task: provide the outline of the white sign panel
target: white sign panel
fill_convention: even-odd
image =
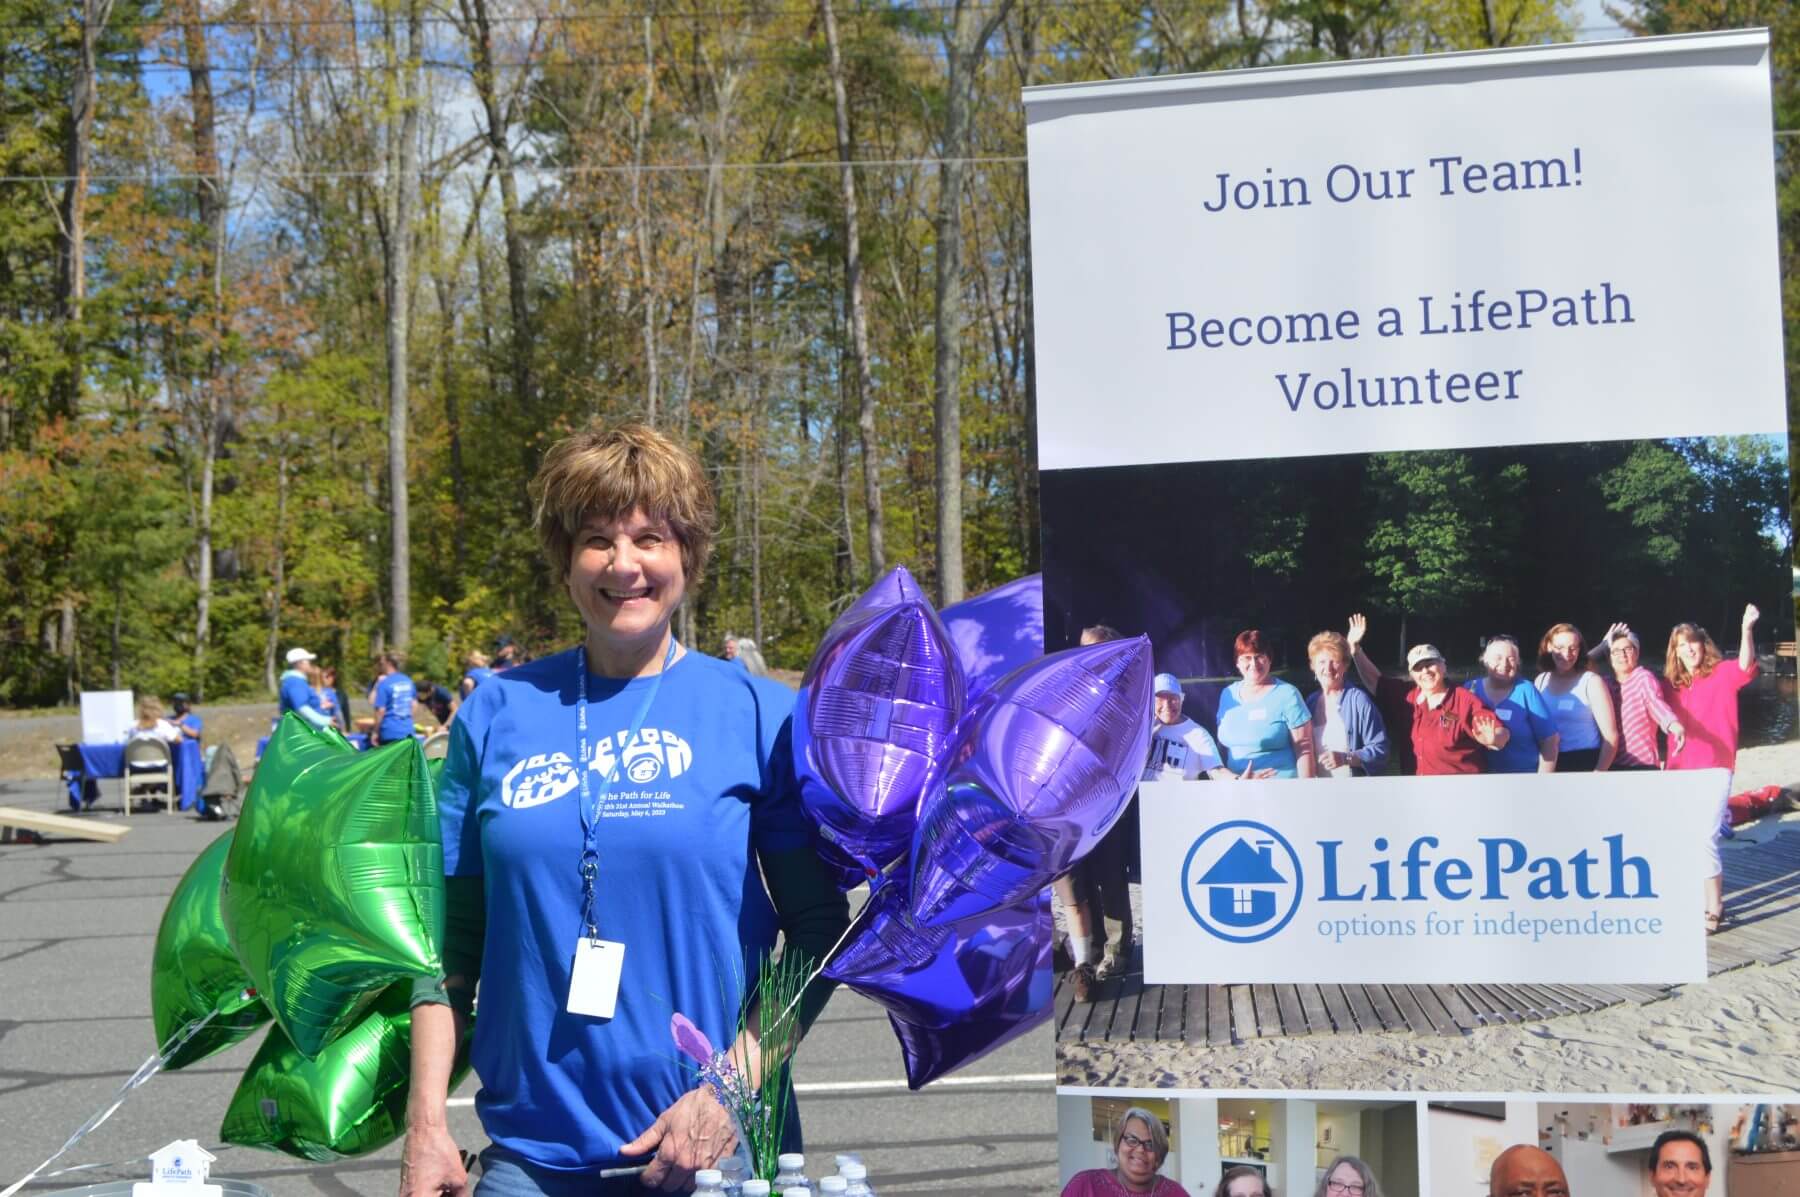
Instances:
[[[1146,983],[1679,983],[1706,979],[1702,889],[1710,815],[1729,777],[1722,769],[1685,772],[1361,779],[1336,785],[1311,781],[1147,783],[1140,788]]]
[[[1155,462],[1785,431],[1768,47],[1762,31],[1292,67],[1027,90],[1041,467],[1047,470]]]
[[[80,697],[82,739],[84,743],[105,744],[116,743],[126,739],[136,722],[133,692],[129,690],[115,691],[83,691]]]

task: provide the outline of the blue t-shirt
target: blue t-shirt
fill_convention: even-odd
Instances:
[[[376,683],[372,705],[386,711],[379,724],[379,739],[384,744],[407,738],[414,734],[413,705],[416,695],[414,683],[409,676],[397,671],[386,675]]]
[[[1509,730],[1510,737],[1505,747],[1499,750],[1484,749],[1489,773],[1530,773],[1538,770],[1540,759],[1539,742],[1557,731],[1543,694],[1529,680],[1517,678],[1506,700],[1497,704],[1490,698],[1485,678],[1476,678],[1465,686],[1495,712]]]
[[[197,735],[203,732],[203,721],[198,715],[190,711],[182,716],[177,722],[180,727],[193,731]]]
[[[289,670],[281,675],[279,686],[279,713],[284,714],[290,711],[299,711],[307,709],[319,710],[318,697],[303,674],[296,670]]]
[[[495,671],[487,667],[470,667],[461,680],[471,682],[470,691],[495,676]]]
[[[1217,739],[1226,766],[1241,776],[1249,765],[1256,770],[1274,768],[1280,777],[1296,777],[1298,772],[1291,733],[1310,724],[1311,715],[1299,691],[1288,683],[1276,681],[1257,699],[1247,703],[1242,696],[1242,681],[1227,686],[1221,695],[1218,708]]]
[[[811,834],[793,778],[788,727],[794,692],[693,652],[672,664],[605,804],[597,834],[599,873],[595,914],[601,936],[626,944],[615,1016],[606,1021],[565,1012],[572,958],[581,929],[579,741],[576,695],[578,651],[572,650],[498,674],[468,697],[453,725],[439,795],[446,875],[483,875],[488,919],[471,1062],[482,1082],[475,1108],[492,1141],[548,1169],[588,1170],[617,1165],[619,1150],[695,1083],[668,1030],[673,1012],[687,1014],[721,1050],[736,1034],[739,995],[754,986],[757,961],[775,943],[776,917],[750,853],[790,851],[808,844]],[[654,679],[590,679],[588,720],[595,798]]]

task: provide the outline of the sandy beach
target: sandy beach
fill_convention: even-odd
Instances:
[[[1261,1039],[1230,1046],[1157,1042],[1059,1042],[1056,1068],[1060,1084],[1103,1087],[1357,1090],[1688,1094],[1781,1093],[1800,1091],[1800,1021],[1794,1006],[1800,991],[1800,959],[1769,966],[1751,965],[1682,988],[1671,998],[1642,1005],[1623,1004],[1585,1014],[1480,1029],[1457,1037],[1386,1031]],[[1774,784],[1800,791],[1800,742],[1742,751],[1733,792]],[[1800,813],[1789,812],[1742,827],[1723,849],[1728,853],[1800,825]]]

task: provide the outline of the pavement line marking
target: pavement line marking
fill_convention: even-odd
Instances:
[[[1055,1080],[1054,1073],[1033,1073],[966,1076],[952,1076],[932,1081],[928,1087],[933,1088],[1000,1084],[1004,1085],[1049,1084]],[[909,1087],[905,1078],[861,1081],[796,1083],[794,1087],[797,1094],[892,1090],[904,1090]],[[474,1104],[473,1097],[451,1097],[446,1104],[450,1107],[468,1107]]]

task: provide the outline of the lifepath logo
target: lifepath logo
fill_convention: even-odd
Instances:
[[[1288,840],[1268,825],[1248,820],[1235,820],[1216,825],[1198,838],[1188,852],[1181,873],[1183,899],[1190,914],[1205,931],[1222,940],[1239,943],[1257,942],[1278,933],[1292,918],[1300,905],[1304,884],[1300,858]]]

